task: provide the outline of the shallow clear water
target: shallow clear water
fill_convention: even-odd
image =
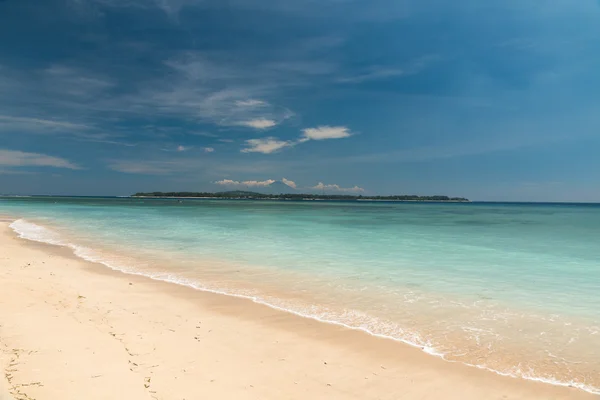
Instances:
[[[12,227],[26,238],[73,246],[79,255],[130,272],[141,273],[199,288],[247,296],[257,301],[325,321],[342,324],[417,345],[444,358],[495,370],[501,373],[576,386],[593,392],[600,389],[600,205],[534,204],[334,202],[291,202],[196,200],[112,199],[50,198],[4,198],[0,200],[0,213],[20,218]]]

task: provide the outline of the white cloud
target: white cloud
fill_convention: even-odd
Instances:
[[[282,182],[293,188],[297,188],[297,186],[295,182],[287,179],[286,178],[282,178]]]
[[[205,147],[204,150],[204,152],[209,153],[211,153],[215,151],[215,149],[211,147]]]
[[[253,153],[253,152],[266,154],[270,154],[282,149],[286,147],[290,147],[295,145],[295,143],[288,141],[283,141],[278,139],[274,137],[268,137],[266,138],[254,139],[250,139],[245,141],[246,147],[241,150],[241,152],[246,153]]]
[[[268,104],[264,101],[255,99],[250,99],[246,100],[239,100],[235,102],[236,105],[242,107],[255,107],[264,106]]]
[[[219,181],[213,182],[216,184],[226,186],[236,186],[241,184],[241,182],[228,179],[224,179]]]
[[[218,139],[219,142],[228,143],[232,143],[235,141],[231,139]]]
[[[303,130],[303,135],[299,141],[302,142],[310,140],[316,140],[337,139],[350,137],[351,133],[347,127],[339,126],[320,126],[315,128],[308,128]]]
[[[277,181],[270,179],[262,181],[251,180],[247,181],[236,181],[228,179],[224,179],[219,181],[214,182],[215,184],[225,186],[229,186],[260,187],[265,187]]]
[[[273,127],[277,125],[277,123],[275,120],[263,118],[258,118],[256,119],[241,121],[238,124],[238,125],[250,127],[256,129],[267,129]]]
[[[322,191],[332,191],[344,193],[362,193],[365,191],[363,188],[356,186],[349,188],[344,188],[336,184],[325,184],[321,182],[320,182],[315,186],[310,189],[312,189]]]
[[[420,57],[413,60],[401,68],[396,67],[376,66],[378,65],[372,66],[363,72],[350,76],[344,77],[337,79],[337,82],[344,83],[359,83],[368,81],[381,80],[401,76],[413,75],[418,73],[440,59],[440,55],[432,54],[426,56]]]
[[[29,166],[36,167],[45,167],[64,168],[76,170],[82,168],[63,158],[51,156],[43,154],[18,151],[2,149],[0,149],[0,166],[13,167],[25,167]]]
[[[337,139],[349,137],[352,135],[347,127],[339,126],[320,126],[315,128],[308,128],[303,130],[303,135],[295,141],[286,141],[273,137],[246,140],[246,147],[240,151],[245,153],[256,152],[266,154],[270,154],[287,147],[292,147],[310,140],[316,140]]]
[[[179,145],[176,150],[179,152],[183,152],[189,150],[189,147],[186,147],[182,145]]]

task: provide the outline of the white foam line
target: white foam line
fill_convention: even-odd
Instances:
[[[196,283],[178,278],[166,277],[162,274],[152,274],[129,270],[115,266],[103,260],[84,255],[86,248],[54,239],[28,236],[22,225],[27,225],[37,231],[45,231],[50,234],[54,233],[45,228],[22,219],[18,219],[9,225],[22,239],[46,243],[71,248],[75,255],[87,261],[101,264],[113,270],[127,274],[141,276],[155,280],[179,285],[206,292],[238,298],[249,300],[276,310],[292,314],[304,318],[315,320],[319,322],[343,327],[351,330],[364,332],[371,336],[403,343],[412,347],[418,348],[426,353],[440,358],[447,362],[458,363],[471,367],[492,372],[500,376],[534,381],[557,386],[576,388],[600,396],[600,389],[576,382],[565,382],[553,379],[532,376],[525,373],[513,374],[500,371],[481,365],[472,364],[460,361],[448,360],[443,353],[436,351],[433,347],[425,346],[400,338],[373,332],[363,327],[357,327],[341,322],[303,313],[266,302],[258,297],[234,293],[203,287]]]

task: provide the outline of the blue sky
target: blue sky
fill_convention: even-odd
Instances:
[[[170,190],[211,191],[255,187],[284,178],[304,192],[325,186],[329,193],[444,194],[487,200],[600,201],[600,1],[488,0],[319,0],[1,0],[0,11],[0,192],[22,194],[124,195],[139,191]]]

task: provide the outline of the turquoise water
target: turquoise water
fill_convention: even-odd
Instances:
[[[204,289],[242,296],[309,317],[348,326],[409,343],[451,361],[458,361],[507,374],[559,384],[570,384],[595,393],[600,387],[600,205],[538,204],[333,202],[290,202],[194,200],[42,198],[4,198],[0,200],[0,213],[20,218],[12,227],[26,238],[74,247],[79,255],[128,272],[139,273]]]

